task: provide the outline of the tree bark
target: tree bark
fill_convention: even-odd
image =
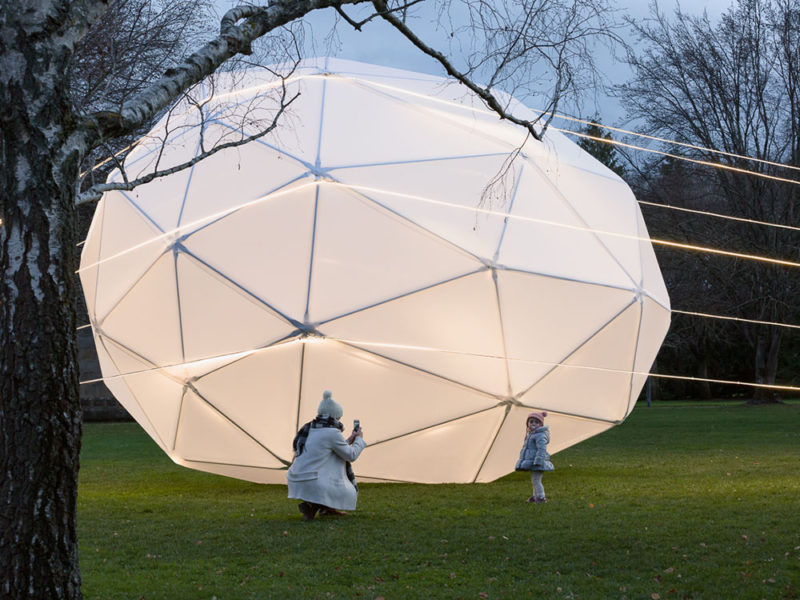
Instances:
[[[59,28],[70,22],[75,36],[74,16],[68,3],[40,3],[39,23],[30,16],[36,11],[29,2],[3,8],[0,72],[0,122],[2,126],[0,178],[0,419],[0,598],[81,598],[77,553],[76,508],[81,426],[75,339],[75,295],[76,236],[74,201],[78,157],[59,164],[55,158],[70,114],[64,75],[73,37]]]

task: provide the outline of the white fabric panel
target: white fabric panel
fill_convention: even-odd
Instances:
[[[177,227],[179,215],[186,195],[189,182],[194,170],[188,168],[169,177],[157,178],[146,184],[139,186],[131,191],[124,193],[165,232],[171,232]]]
[[[498,262],[508,267],[583,281],[630,288],[635,285],[608,250],[569,204],[564,199],[559,190],[536,169],[526,165],[515,198],[512,213],[503,240]]]
[[[504,207],[497,207],[497,214],[476,213],[475,208],[481,204],[481,195],[490,178],[502,169],[502,164],[506,155],[449,160],[442,160],[364,168],[335,169],[333,175],[356,190],[411,221],[475,255],[490,258],[494,255],[504,228]]]
[[[292,459],[292,440],[297,430],[302,345],[294,342],[260,351],[200,378],[194,384],[199,392],[272,452],[287,461]]]
[[[107,338],[105,348],[119,370],[127,375],[121,378],[134,398],[134,411],[129,411],[140,424],[145,421],[146,427],[154,432],[157,442],[168,454],[174,449],[174,441],[179,412],[183,395],[183,383],[167,376],[164,370],[156,368],[152,365],[134,356]]]
[[[189,361],[218,356],[259,348],[284,337],[293,331],[294,327],[266,307],[187,255],[180,253],[177,259],[178,283],[185,360]]]
[[[640,241],[643,277],[642,288],[665,309],[669,310],[671,305],[664,281],[660,272],[652,244],[648,241]],[[639,236],[649,240],[647,229],[640,211],[638,215],[638,228]]]
[[[205,375],[261,350],[250,350],[238,353],[224,355],[220,357],[191,361],[172,366],[164,366],[163,369],[166,374],[175,379],[187,382]]]
[[[564,165],[570,165],[588,173],[619,180],[619,176],[591,155],[583,150],[568,136],[553,129],[548,129],[546,137],[543,144],[536,148],[543,151],[540,155],[537,151],[536,158],[537,163],[549,173],[555,173]]]
[[[170,453],[170,448],[163,442],[128,386],[123,377],[119,377],[120,369],[114,362],[106,349],[111,346],[111,342],[96,334],[94,335],[98,359],[104,379],[104,383],[123,407],[165,453]],[[123,372],[129,368],[123,366]]]
[[[641,278],[640,241],[635,239],[639,212],[638,204],[629,187],[618,178],[595,176],[589,177],[585,171],[566,165],[561,165],[554,178],[556,185],[567,202],[576,209],[585,223],[593,230],[595,235],[621,265],[630,278],[631,284],[637,285]]]
[[[509,362],[512,394],[521,393],[575,350],[633,301],[634,294],[626,290],[502,270],[498,275],[498,286],[508,357],[516,359]]]
[[[158,260],[105,319],[101,326],[101,331],[155,364],[166,365],[183,362],[180,331],[174,262],[173,254],[166,254]]]
[[[536,408],[513,407],[504,421],[478,477],[477,482],[489,482],[505,475],[513,469],[523,445],[525,436],[527,415],[533,410],[541,410]],[[544,419],[552,434],[548,449],[551,455],[610,428],[611,423],[593,421],[551,413]],[[560,464],[558,460],[554,459],[556,469],[567,468],[567,465]]]
[[[368,443],[382,440],[489,408],[497,404],[497,399],[460,386],[450,384],[428,374],[337,343],[319,342],[306,344],[303,372],[302,399],[300,410],[300,424],[311,420],[315,415],[325,389],[332,390],[334,399],[344,408],[343,422],[350,429],[353,419],[360,419]]]
[[[322,77],[308,77],[297,79],[293,78],[287,82],[286,100],[294,98],[280,119],[276,130],[261,140],[280,148],[284,154],[281,164],[295,168],[302,162],[308,165],[315,165],[319,142],[320,120],[322,112],[322,91],[327,79]],[[266,103],[260,97],[252,100],[245,97],[235,97],[239,104],[231,111],[224,111],[218,119],[230,126],[243,131],[248,135],[257,134],[272,123],[273,113],[267,109],[270,105],[275,106],[278,99],[275,94],[280,94],[280,89],[272,89],[266,91],[272,96]],[[260,176],[269,176],[270,172],[263,170]]]
[[[173,456],[173,461],[177,464],[189,468],[210,473],[234,478],[255,483],[264,484],[286,484],[286,475],[287,469],[284,467],[280,468],[250,467],[226,464],[220,464],[197,462]]]
[[[96,307],[95,303],[99,265],[97,265],[100,257],[105,196],[98,203],[85,242],[81,251],[81,265],[95,265],[84,269],[79,269],[79,275],[84,294],[88,316],[93,317],[96,313]]]
[[[202,167],[196,167],[192,175],[186,204],[181,217],[181,233],[188,233],[192,230],[203,226],[240,206],[247,206],[307,172],[307,167],[287,159],[271,148],[256,142],[248,145],[246,153],[240,148],[232,148],[219,152],[204,160]],[[269,169],[264,166],[277,163],[281,164],[281,169]],[[236,175],[235,184],[231,182],[230,175]]]
[[[471,355],[466,353],[441,350],[410,348],[373,346],[369,344],[353,344],[369,352],[377,353],[404,364],[412,366],[446,380],[498,397],[509,395],[509,388],[506,361],[504,356],[495,357]]]
[[[442,119],[439,112],[421,107],[418,102],[411,103],[399,100],[338,78],[327,78],[327,82],[322,133],[321,160],[325,163],[335,165],[353,165],[477,154],[502,151],[509,152],[514,149],[506,144],[490,143],[486,137],[472,132],[462,123],[455,124]],[[358,118],[353,120],[339,119],[336,115],[347,114],[354,106],[358,106]],[[375,144],[374,139],[391,140],[391,143]],[[419,143],[421,134],[425,136],[425,145]],[[342,144],[340,140],[348,140],[347,144]]]
[[[377,445],[369,446],[363,451],[354,468],[359,475],[422,483],[467,483],[472,482],[502,420],[505,412],[503,406],[442,425],[414,433]]]
[[[622,419],[627,411],[635,346],[635,337],[639,319],[640,307],[636,304],[629,308],[564,361],[562,366],[556,367],[518,400],[526,406],[564,412],[591,418],[614,420]]]
[[[650,372],[663,340],[670,328],[671,313],[656,302],[649,298],[644,298],[642,304],[642,318],[633,371],[644,374],[634,375],[629,405],[628,414],[632,411],[638,396],[647,378],[646,373]]]
[[[165,447],[172,451],[183,392],[183,385],[167,377],[158,370],[151,370],[124,376],[125,382],[132,393]]]
[[[105,195],[104,203],[101,248],[101,262],[96,265],[98,291],[96,295],[95,312],[98,321],[102,320],[115,305],[167,248],[167,243],[158,230],[141,215],[120,192],[111,192]],[[86,263],[84,267],[91,267],[92,263]]]
[[[243,431],[193,392],[187,389],[181,411],[175,448],[177,455],[187,460],[241,466],[279,468],[283,465]]]
[[[199,140],[193,134],[196,129],[199,116],[196,110],[192,110],[175,118],[170,119],[168,139],[166,130],[159,125],[147,136],[141,140],[137,149],[125,162],[128,179],[134,179],[146,176],[158,170],[166,170],[187,163],[195,157],[199,148]]]
[[[476,138],[482,148],[499,148],[501,152],[508,153],[523,145],[528,137],[527,130],[520,127],[512,127],[498,118],[497,113],[488,109],[481,99],[467,92],[463,86],[455,82],[445,84],[427,79],[417,80],[406,78],[396,82],[382,78],[359,77],[354,83],[381,96],[389,97],[402,105],[408,105],[429,114],[442,123],[463,131]],[[530,110],[515,112],[519,117],[526,118],[520,113],[524,112],[531,118],[535,117]],[[435,95],[430,93],[433,87],[436,91]]]
[[[307,183],[291,186],[291,192],[275,194],[264,201],[236,211],[213,225],[196,232],[184,242],[187,249],[269,305],[286,314],[302,319],[306,302],[313,227],[315,186]]]
[[[330,337],[357,342],[371,342],[388,346],[366,347],[385,355],[400,357],[418,367],[464,383],[475,382],[477,375],[483,389],[505,388],[505,368],[501,361],[492,362],[484,361],[484,365],[493,369],[482,374],[465,374],[462,368],[474,363],[469,355],[504,357],[503,341],[495,288],[490,272],[485,271],[421,291],[330,322],[321,327],[321,331]],[[413,348],[397,348],[402,352],[396,353],[392,345],[409,346]],[[458,353],[466,354],[467,364],[461,362]],[[449,357],[444,357],[441,351],[456,353]]]
[[[467,254],[403,219],[338,185],[320,185],[309,307],[309,321],[316,322],[327,320],[479,269],[482,265]]]
[[[125,375],[156,369],[159,366],[149,362],[133,353],[107,336],[101,336],[104,342],[103,346],[104,350],[113,361],[114,367],[114,374]],[[104,377],[113,377],[113,375],[104,373]]]

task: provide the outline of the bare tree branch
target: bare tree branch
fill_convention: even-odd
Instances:
[[[299,97],[299,92],[287,100],[287,92],[284,79],[281,86],[281,95],[278,107],[271,121],[268,126],[253,134],[234,141],[216,144],[208,149],[202,148],[200,152],[190,160],[168,168],[159,168],[157,159],[155,168],[145,175],[129,179],[123,162],[117,157],[113,159],[123,178],[123,182],[113,181],[94,185],[76,197],[75,204],[79,205],[99,200],[103,193],[113,190],[121,190],[128,191],[161,177],[173,174],[191,167],[201,161],[221,151],[231,148],[240,146],[263,137],[273,131],[278,125],[279,119],[294,101]],[[164,149],[169,139],[169,132],[165,132],[160,151]],[[202,106],[197,106],[198,110],[202,111]]]
[[[106,139],[123,135],[149,123],[154,116],[177,99],[188,89],[216,70],[225,61],[241,52],[250,52],[252,42],[269,32],[304,16],[314,10],[345,4],[357,4],[367,0],[277,0],[263,8],[253,7],[235,8],[228,12],[222,20],[223,33],[190,56],[177,66],[166,71],[160,79],[141,93],[126,102],[119,112],[105,111],[88,115],[76,125],[64,146],[62,152],[66,157],[75,152],[82,154]],[[243,15],[244,22],[236,25]]]
[[[426,44],[401,20],[397,18],[387,6],[385,0],[373,0],[373,4],[381,17],[393,26],[421,51],[438,61],[445,69],[448,74],[460,82],[482,99],[487,106],[497,113],[500,117],[525,128],[533,138],[540,140],[549,121],[549,119],[538,132],[534,126],[536,122],[521,119],[506,111],[496,98],[489,90],[474,83],[466,74],[459,71],[444,54],[435,50]]]

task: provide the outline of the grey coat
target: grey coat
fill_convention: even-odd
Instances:
[[[310,428],[304,450],[295,459],[287,473],[289,498],[299,499],[339,510],[355,510],[357,500],[357,491],[346,475],[345,462],[352,462],[357,459],[366,444],[361,437],[357,437],[352,445],[348,444],[339,430],[331,427]]]
[[[517,463],[515,469],[519,471],[553,471],[554,467],[550,460],[550,456],[546,448],[550,439],[549,426],[542,426],[527,434]]]

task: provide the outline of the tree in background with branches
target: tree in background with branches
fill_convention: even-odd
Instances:
[[[714,189],[696,209],[714,208],[745,220],[723,226],[697,227],[702,242],[718,238],[717,246],[751,254],[797,261],[800,255],[796,231],[759,223],[798,226],[797,205],[800,186],[782,180],[798,174],[781,167],[780,163],[800,167],[800,104],[800,0],[737,0],[716,24],[706,15],[694,18],[677,8],[670,19],[653,3],[649,20],[629,23],[640,40],[627,57],[635,76],[618,90],[629,115],[644,124],[646,133],[697,145],[681,150],[689,158],[757,172],[762,178],[730,169],[716,169],[700,184]],[[725,296],[728,313],[759,321],[793,323],[800,317],[796,299],[800,293],[800,276],[795,268],[739,260],[717,259],[714,268],[698,269],[695,276]],[[758,383],[775,384],[783,330],[776,326],[747,323],[741,327],[750,350],[752,378]],[[776,401],[775,393],[761,387],[754,393],[753,403]],[[738,156],[755,157],[758,161],[748,161]],[[728,154],[720,154],[703,148],[718,149]]]

